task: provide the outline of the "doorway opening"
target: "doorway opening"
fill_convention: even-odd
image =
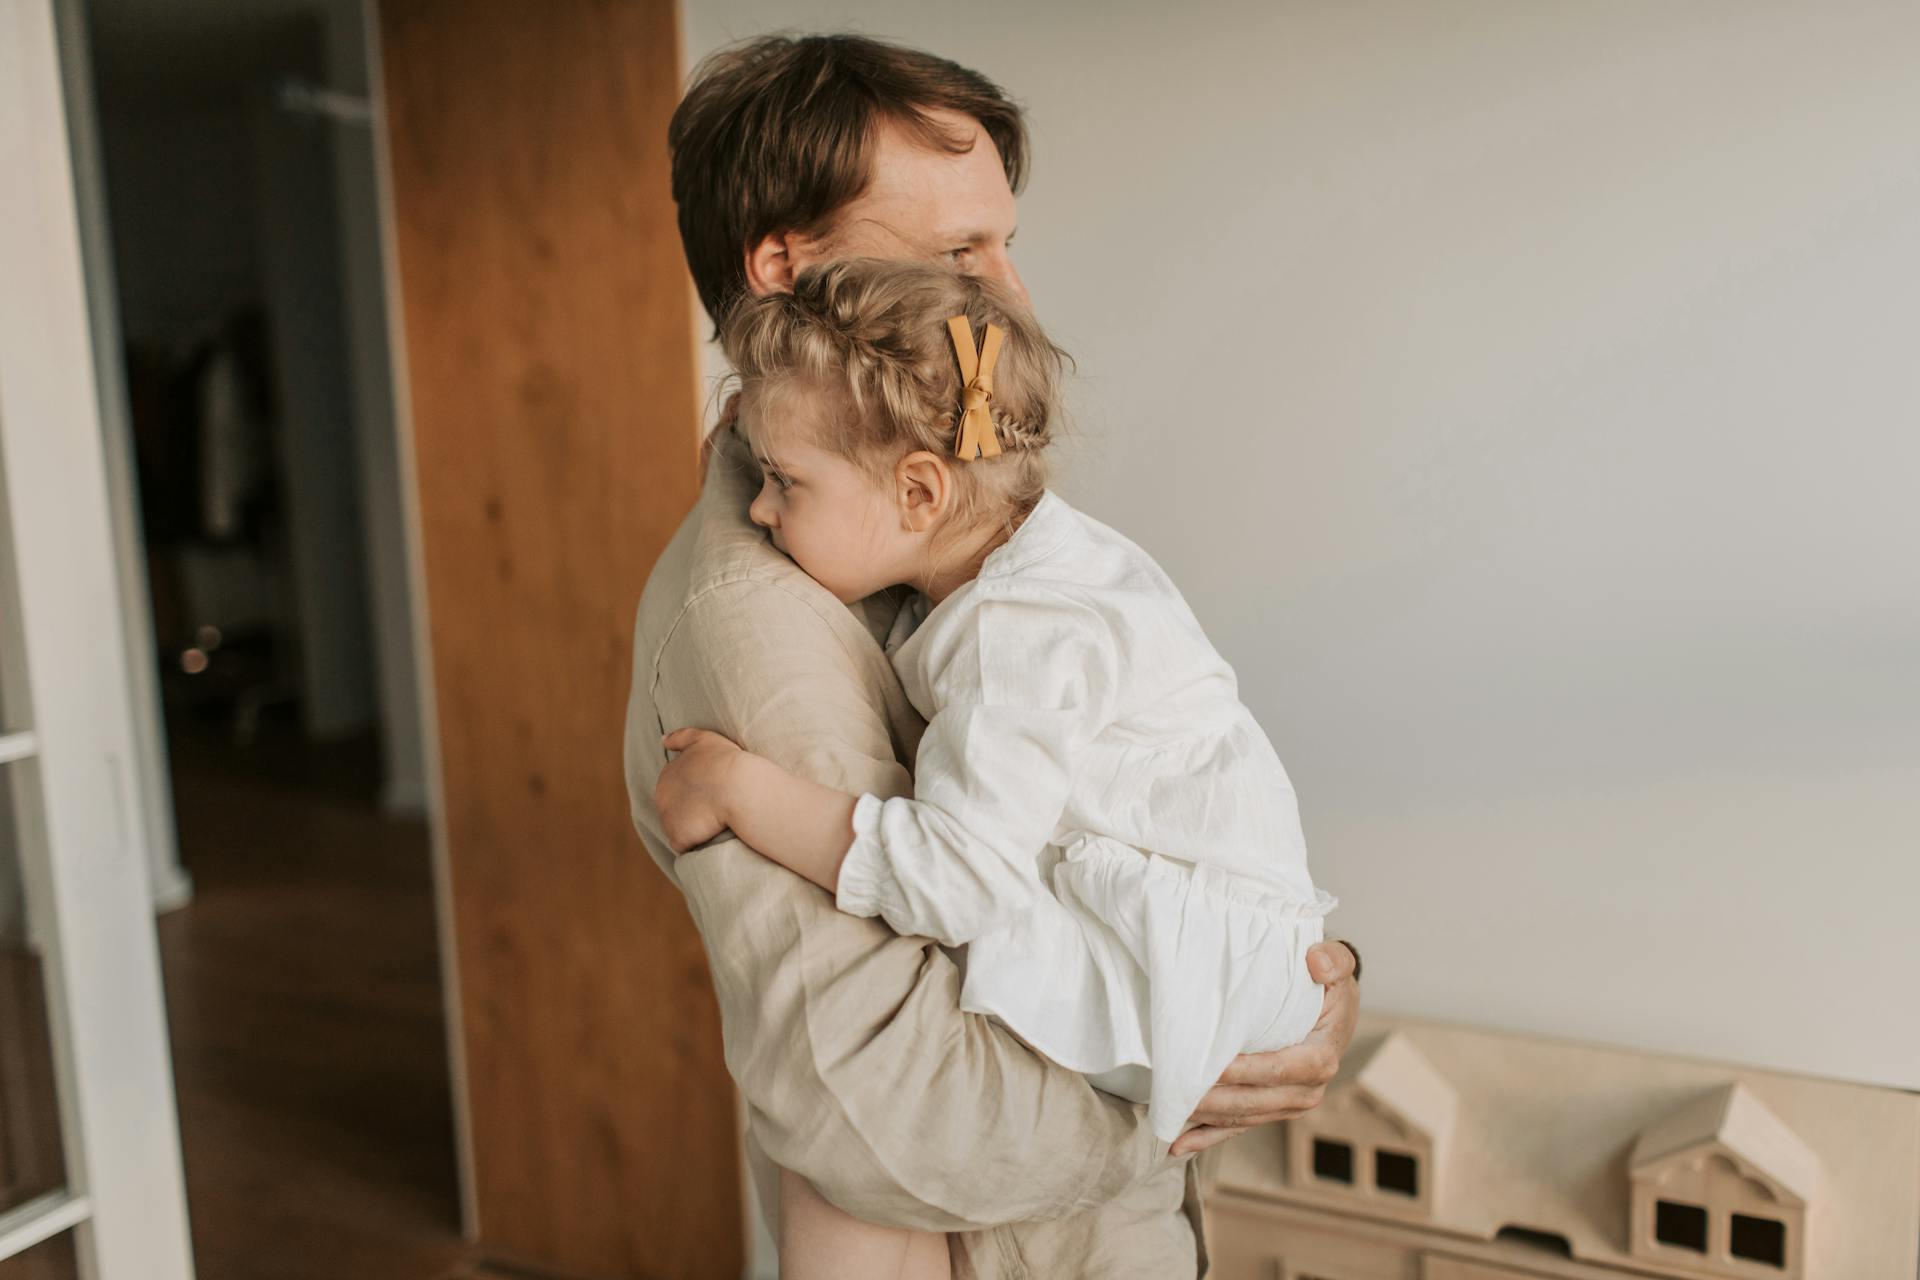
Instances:
[[[386,1275],[434,1280],[465,1264],[427,801],[423,728],[372,112],[368,27],[361,0],[61,0],[68,102],[108,453],[122,460],[117,499],[135,694],[149,720],[144,794],[195,1257],[200,1280]]]

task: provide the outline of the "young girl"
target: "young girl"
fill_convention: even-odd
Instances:
[[[1334,901],[1311,883],[1292,787],[1271,745],[1237,695],[1236,680],[1167,576],[1144,551],[1044,487],[1063,358],[1024,309],[990,285],[935,266],[845,261],[803,274],[793,291],[743,302],[721,336],[741,383],[740,418],[765,476],[749,513],[782,552],[845,603],[902,582],[917,589],[886,646],[908,696],[929,723],[918,749],[912,798],[845,794],[803,779],[709,731],[683,727],[662,740],[672,753],[655,794],[665,833],[679,852],[730,830],[751,847],[834,893],[840,909],[966,949],[962,1007],[994,1016],[1041,1052],[1107,1091],[1147,1104],[1155,1135],[1170,1142],[1235,1055],[1297,1044],[1315,1024],[1322,998],[1304,962]],[[861,1224],[783,1173],[781,1276],[945,1275],[943,1240]]]

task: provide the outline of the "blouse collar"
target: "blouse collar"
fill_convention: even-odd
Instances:
[[[1010,538],[985,557],[979,573],[981,577],[1015,572],[1047,557],[1064,541],[1071,525],[1072,509],[1048,488]]]

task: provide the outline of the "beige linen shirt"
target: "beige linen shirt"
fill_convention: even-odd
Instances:
[[[748,1105],[748,1158],[768,1218],[777,1204],[774,1164],[802,1173],[833,1203],[873,1223],[953,1233],[954,1274],[962,1280],[1184,1280],[1207,1272],[1194,1162],[1171,1160],[1145,1124],[1145,1109],[1096,1091],[1079,1075],[1047,1061],[994,1021],[959,1011],[959,972],[938,945],[838,911],[829,894],[726,837],[675,859],[665,841],[652,797],[665,758],[660,735],[681,725],[713,729],[807,777],[855,793],[911,795],[910,762],[923,727],[880,646],[903,597],[895,592],[846,607],[774,548],[745,514],[760,478],[741,440],[722,431],[699,500],[654,568],[639,605],[626,736],[626,775],[633,819],[651,855],[681,890],[704,940],[722,1017],[726,1062]]]

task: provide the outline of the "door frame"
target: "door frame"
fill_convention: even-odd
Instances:
[[[166,742],[150,619],[150,593],[142,535],[132,427],[125,376],[120,366],[121,329],[84,0],[53,0],[90,330],[96,359],[94,372],[105,458],[123,636],[137,754],[131,763],[148,859],[155,910],[163,913],[188,904],[192,897],[192,880],[180,863]]]
[[[192,1273],[179,1142],[145,838],[131,773],[137,753],[118,577],[53,0],[0,0],[0,207],[0,404],[0,495],[8,608],[0,611],[0,671],[17,752],[6,768],[14,796],[30,937],[43,959],[68,1187],[0,1218],[0,1239],[11,1253],[72,1228],[87,1280],[188,1280]]]

